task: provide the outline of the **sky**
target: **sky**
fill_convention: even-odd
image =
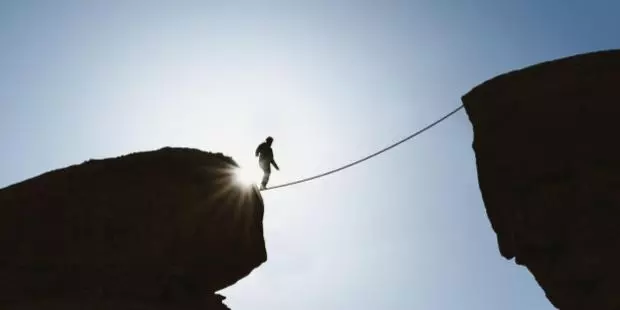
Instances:
[[[461,105],[460,97],[478,84],[501,73],[559,57],[619,47],[620,2],[613,0],[552,0],[292,1],[158,1],[0,0],[0,187],[93,158],[104,158],[169,146],[192,147],[231,155],[245,167],[255,167],[253,150],[268,135],[274,136],[274,153],[281,170],[272,173],[272,185],[323,172],[364,156],[406,136]],[[502,258],[484,209],[478,185],[472,142],[472,126],[463,110],[425,134],[366,163],[319,180],[263,193],[266,209],[264,223],[268,261],[239,283],[222,291],[231,309],[313,309],[553,310],[528,270]]]

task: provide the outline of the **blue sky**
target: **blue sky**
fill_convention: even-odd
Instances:
[[[426,125],[459,105],[461,96],[476,85],[493,76],[545,60],[619,46],[620,2],[539,0],[509,1],[474,0],[464,1],[92,1],[19,1],[0,1],[0,141],[3,150],[0,165],[0,187],[58,168],[88,160],[169,146],[193,147],[227,153],[246,166],[254,165],[253,150],[267,135],[275,136],[274,151],[282,171],[273,174],[272,184],[322,172],[377,150]],[[480,197],[472,148],[472,128],[463,111],[426,134],[365,164],[321,180],[263,194],[266,203],[265,232],[270,261],[236,285],[223,291],[232,309],[465,309],[544,310],[553,309],[527,270],[501,258]]]

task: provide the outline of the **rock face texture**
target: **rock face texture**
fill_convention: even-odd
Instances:
[[[157,151],[132,154],[114,159],[92,160],[82,164],[50,172],[0,190],[0,309],[229,309],[222,304],[223,297],[213,293],[233,284],[267,260],[262,230],[263,202],[255,187],[244,187],[234,182],[232,172],[237,165],[230,157],[189,149],[165,148]]]
[[[474,129],[473,147],[476,155],[479,183],[489,219],[497,235],[500,251],[503,256],[525,266],[531,271],[553,305],[562,310],[585,309],[620,309],[620,184],[620,147],[617,141],[620,129],[620,51],[616,50],[581,55],[544,63],[497,77],[475,88],[462,99]]]

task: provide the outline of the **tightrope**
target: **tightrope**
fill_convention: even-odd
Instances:
[[[392,149],[401,144],[408,141],[430,129],[439,124],[462,109],[465,106],[461,105],[452,111],[430,124],[393,144],[374,153],[345,165],[335,169],[309,177],[281,184],[263,189],[260,191],[267,191],[276,189],[295,185],[324,177],[341,171],[366,161]]]

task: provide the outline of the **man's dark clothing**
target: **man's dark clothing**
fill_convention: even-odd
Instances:
[[[265,189],[268,182],[271,172],[271,167],[272,163],[277,170],[278,167],[274,160],[273,155],[273,151],[271,147],[267,142],[262,142],[257,148],[255,154],[257,156],[259,156],[259,165],[261,169],[262,169],[264,173],[263,178],[261,184],[261,188]]]
[[[273,151],[270,145],[269,146],[266,142],[262,142],[257,148],[255,154],[257,156],[259,156],[259,161],[266,161],[270,164],[272,160],[273,162]]]

